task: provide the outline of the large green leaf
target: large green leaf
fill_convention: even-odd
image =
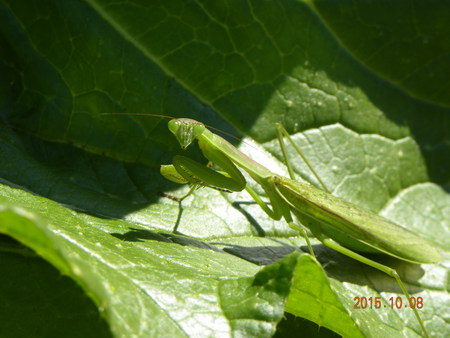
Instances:
[[[379,213],[431,240],[442,252],[444,260],[436,265],[414,265],[386,257],[374,258],[397,269],[414,297],[423,299],[422,317],[430,333],[439,337],[448,332],[448,279],[450,199],[448,192],[450,160],[448,89],[447,39],[449,7],[442,4],[438,11],[430,6],[410,13],[411,3],[403,1],[392,7],[362,3],[351,8],[346,2],[252,1],[51,1],[3,0],[0,4],[1,83],[0,166],[0,230],[29,247],[64,274],[74,279],[99,309],[115,336],[281,335],[311,332],[328,337],[332,332],[312,327],[311,321],[345,336],[415,336],[423,334],[410,308],[390,308],[389,298],[402,296],[393,279],[313,242],[319,263],[304,252],[304,241],[284,223],[269,219],[246,193],[228,194],[201,188],[184,201],[182,210],[176,202],[159,196],[158,192],[185,193],[188,187],[178,187],[159,176],[159,166],[181,151],[162,118],[141,116],[101,115],[105,113],[151,113],[194,118],[215,127],[247,136],[239,148],[276,172],[286,174],[274,136],[273,122],[284,124],[332,193]],[[29,258],[30,252],[0,237],[2,267],[9,284],[0,285],[1,298],[8,296],[8,309],[0,302],[0,314],[18,313],[27,301],[42,307],[40,298],[11,300],[11,284],[26,291],[26,285],[12,267],[31,265],[37,279],[39,270],[44,294],[59,293],[67,287],[73,299],[85,297],[78,287],[55,282],[43,261]],[[385,300],[383,309],[355,309],[355,297],[381,297]],[[291,151],[296,172],[303,178],[317,183],[298,155]],[[108,335],[103,323],[92,325],[81,319],[80,328]],[[74,304],[74,313],[83,306],[91,321],[96,322],[94,305]],[[23,318],[10,316],[8,330],[19,333]],[[46,324],[42,330],[59,333],[63,324],[54,328]],[[206,163],[194,147],[187,154]],[[301,321],[283,311],[310,320]]]

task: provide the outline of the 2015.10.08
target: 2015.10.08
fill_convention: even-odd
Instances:
[[[389,305],[382,304],[381,297],[364,297],[366,296],[361,297],[357,296],[353,298],[355,302],[354,309],[378,309],[383,308],[390,307],[394,309],[406,308],[410,307],[411,308],[422,309],[424,305],[422,297],[411,297],[409,302],[404,303],[402,297],[398,296],[389,298]]]

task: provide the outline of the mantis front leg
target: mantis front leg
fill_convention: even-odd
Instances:
[[[295,176],[290,159],[289,158],[285,143],[284,144],[283,138],[286,137],[291,144],[318,181],[324,191],[330,192],[323,181],[322,181],[320,177],[315,171],[307,159],[292,139],[289,134],[286,130],[280,123],[276,123],[275,125],[277,133],[277,136],[284,159],[285,164],[288,169],[289,175],[291,179],[295,180]]]

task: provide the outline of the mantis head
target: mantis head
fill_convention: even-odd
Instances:
[[[206,128],[204,124],[194,120],[185,118],[180,118],[178,119],[173,119],[169,121],[168,126],[169,130],[173,133],[179,142],[182,149],[186,149],[194,140],[204,132]]]

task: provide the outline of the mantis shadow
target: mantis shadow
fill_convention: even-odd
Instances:
[[[266,233],[264,229],[262,228],[254,217],[241,206],[244,205],[253,205],[257,203],[253,201],[236,201],[231,204],[231,205],[243,215],[256,231],[259,237],[266,237]]]
[[[132,228],[128,228],[131,230],[123,234],[119,233],[111,233],[112,236],[124,241],[135,242],[155,241],[168,243],[172,243],[184,246],[189,246],[202,249],[207,249],[212,250],[218,252],[222,252],[224,251],[214,246],[204,242],[186,237],[173,234],[174,233],[158,233],[153,231],[142,229]]]
[[[227,243],[207,242],[171,233],[162,233],[144,229],[130,228],[126,233],[111,233],[111,235],[123,241],[134,242],[156,241],[208,250],[232,255],[257,265],[263,266],[271,264],[295,252],[309,252],[306,246],[297,247],[272,238],[268,238],[278,244],[273,246],[260,246],[250,247]],[[379,292],[389,292],[401,294],[401,290],[393,278],[382,272],[341,254],[321,244],[314,244],[313,248],[317,260],[322,266],[329,277],[340,282],[350,283],[362,286],[369,286]],[[403,282],[407,284],[408,291],[412,294],[422,291],[418,281],[425,274],[420,265],[403,261],[395,258],[382,255],[366,254],[371,259],[395,269],[400,276]]]
[[[281,244],[281,246],[266,246],[248,247],[224,243],[209,243],[173,233],[161,233],[145,229],[129,228],[130,230],[124,233],[111,233],[111,235],[123,241],[134,242],[156,241],[160,242],[171,243],[183,246],[188,246],[203,249],[212,250],[216,252],[220,252],[226,254],[230,254],[258,265],[269,265],[290,254],[295,251],[303,251],[298,248],[276,240],[273,240]],[[218,245],[223,246],[223,248],[219,248]]]

